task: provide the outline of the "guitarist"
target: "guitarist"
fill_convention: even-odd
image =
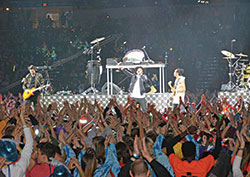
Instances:
[[[178,69],[175,69],[174,74],[173,74],[176,79],[175,80],[174,86],[170,85],[172,84],[170,82],[169,85],[174,96],[173,97],[173,109],[177,107],[179,105],[180,101],[180,96],[183,102],[184,102],[185,93],[186,89],[185,81],[185,77],[183,76],[184,70],[180,68],[176,68]]]
[[[25,92],[28,92],[27,89],[37,88],[44,85],[44,81],[43,77],[41,73],[37,73],[34,66],[32,65],[28,66],[29,74],[28,73],[24,79],[23,77],[22,83],[23,81],[23,85],[22,87]],[[33,102],[35,108],[37,101],[37,99],[40,94],[42,89],[38,89],[40,90],[33,93],[35,94],[24,101],[27,102]]]

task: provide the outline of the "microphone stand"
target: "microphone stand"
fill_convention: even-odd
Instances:
[[[142,49],[144,52],[148,61],[151,63],[156,63],[152,60],[151,60],[145,49],[145,45]]]
[[[232,72],[232,66],[233,68],[232,62],[232,58],[229,58],[229,77],[228,90],[233,90],[235,86],[232,80],[233,73]],[[233,46],[234,40],[231,40],[231,51],[233,54]]]

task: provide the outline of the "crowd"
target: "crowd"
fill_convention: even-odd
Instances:
[[[61,109],[57,108],[57,103],[46,105],[41,104],[39,98],[35,109],[30,103],[24,104],[21,95],[17,98],[10,94],[6,96],[1,95],[0,116],[0,176],[13,176],[42,177],[46,176],[57,177],[66,177],[70,176],[81,177],[101,176],[120,177],[130,176],[139,177],[153,176],[164,177],[169,176],[173,177],[192,176],[202,177],[209,176],[225,177],[230,176],[238,177],[243,176],[250,176],[250,121],[249,117],[250,111],[249,103],[244,103],[240,97],[235,105],[229,105],[226,98],[216,99],[211,103],[203,94],[197,106],[189,102],[185,103],[181,102],[176,109],[167,108],[161,112],[157,111],[154,104],[147,104],[147,112],[142,112],[137,106],[134,100],[129,97],[125,105],[119,105],[114,96],[105,108],[95,100],[93,104],[86,99],[70,104],[66,101]]]

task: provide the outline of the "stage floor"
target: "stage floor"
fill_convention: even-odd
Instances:
[[[118,104],[126,105],[128,95],[120,95],[122,94],[117,95],[113,95],[95,94],[90,94],[86,95],[82,94],[78,94],[74,95],[72,94],[70,95],[56,95],[42,96],[41,99],[41,103],[45,105],[48,105],[54,102],[57,102],[59,109],[63,107],[63,103],[67,100],[70,104],[74,103],[77,101],[79,101],[85,97],[86,97],[89,102],[90,100],[92,104],[94,103],[95,99],[99,102],[100,102],[103,107],[106,107],[109,102],[109,99],[113,97],[114,96],[116,96]],[[157,93],[153,94],[148,94],[146,95],[146,99],[147,103],[152,103],[156,105],[156,109],[161,112],[163,112],[165,107],[166,108],[169,107],[171,102],[171,93]]]
[[[230,91],[231,92],[227,91],[222,91],[218,93],[218,98],[221,99],[223,98],[221,97],[227,97],[227,100],[230,105],[234,105],[237,101],[240,95],[241,96],[242,96],[244,102],[249,102],[250,104],[250,91],[232,91],[234,92]]]

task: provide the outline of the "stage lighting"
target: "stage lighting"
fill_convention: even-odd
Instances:
[[[198,3],[203,4],[209,4],[209,0],[197,0]]]
[[[42,5],[43,7],[47,7],[49,5],[45,2],[43,2]]]

